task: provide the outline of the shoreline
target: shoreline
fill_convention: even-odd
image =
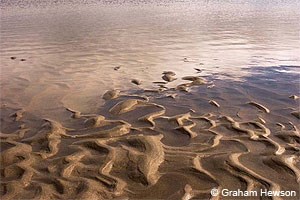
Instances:
[[[82,200],[131,199],[179,199],[183,200],[204,199],[229,199],[256,200],[275,198],[291,200],[300,199],[300,67],[299,34],[300,0],[232,0],[228,1],[210,0],[150,0],[54,0],[1,0],[0,63],[0,198],[4,200],[27,199],[78,199]]]

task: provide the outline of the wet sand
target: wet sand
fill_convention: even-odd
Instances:
[[[275,94],[267,88],[249,87],[251,82],[242,83],[227,82],[223,80],[214,80],[210,77],[201,77],[195,72],[195,76],[179,77],[174,72],[162,72],[162,80],[167,73],[183,81],[175,87],[169,87],[168,83],[163,83],[164,87],[157,86],[156,89],[147,89],[141,84],[139,89],[122,91],[118,90],[110,90],[103,93],[104,105],[94,108],[94,113],[83,113],[67,106],[64,112],[65,119],[61,121],[40,118],[21,108],[16,108],[5,105],[1,106],[1,199],[172,199],[212,199],[210,192],[212,188],[249,191],[258,191],[265,189],[272,191],[297,191],[297,196],[282,199],[299,199],[300,168],[299,151],[300,146],[299,117],[292,113],[299,112],[299,100],[295,95],[281,95]],[[259,199],[259,197],[233,197],[237,199]],[[268,100],[262,100],[260,89]],[[259,80],[252,82],[259,85]],[[262,197],[263,200],[271,197]]]

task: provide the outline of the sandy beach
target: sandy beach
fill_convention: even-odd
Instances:
[[[1,74],[0,106],[1,122],[0,194],[2,200],[29,199],[178,199],[186,200],[193,199],[300,199],[300,67],[299,34],[300,4],[295,1],[268,1],[264,2],[248,0],[246,4],[239,0],[221,3],[217,1],[185,1],[155,1],[147,3],[138,1],[122,2],[105,1],[69,2],[59,1],[55,4],[44,2],[35,3],[30,1],[11,2],[1,1]]]

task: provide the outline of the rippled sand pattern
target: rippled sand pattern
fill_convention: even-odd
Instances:
[[[196,76],[182,78],[189,81],[182,84],[192,92],[181,91],[180,87],[166,87],[155,90],[121,91],[115,90],[106,92],[103,96],[105,103],[96,114],[84,114],[67,107],[65,112],[67,119],[64,123],[47,119],[41,119],[25,111],[4,106],[1,107],[1,117],[3,133],[1,133],[1,194],[3,199],[108,199],[115,198],[128,199],[211,199],[210,191],[212,188],[257,191],[264,188],[272,191],[285,190],[297,190],[297,196],[290,199],[297,199],[299,195],[300,169],[299,151],[300,136],[297,117],[290,114],[284,117],[284,124],[269,120],[273,111],[261,104],[244,99],[239,111],[235,114],[228,108],[222,110],[226,101],[231,102],[230,98],[214,95],[220,102],[199,96],[199,92],[204,91],[208,94],[216,92],[219,86],[209,87],[212,83]],[[198,94],[199,101],[206,102],[197,107],[187,104],[186,100],[196,98]],[[236,91],[235,96],[242,98],[240,93]],[[204,112],[207,108],[211,112]],[[290,100],[296,101],[295,97]]]

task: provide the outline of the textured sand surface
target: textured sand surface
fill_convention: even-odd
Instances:
[[[300,167],[299,153],[300,145],[299,118],[296,112],[278,112],[278,106],[287,107],[285,103],[279,102],[270,104],[271,108],[252,99],[256,97],[239,89],[228,93],[232,88],[223,81],[215,81],[216,87],[210,88],[207,80],[198,76],[191,76],[181,78],[188,82],[182,83],[188,90],[183,91],[178,86],[161,88],[153,90],[142,89],[129,91],[110,90],[104,93],[105,104],[93,113],[82,113],[71,108],[66,108],[63,122],[39,118],[24,110],[1,105],[1,199],[109,199],[113,198],[128,199],[211,199],[210,190],[213,188],[252,191],[267,189],[272,191],[285,190],[297,190],[297,196],[289,199],[297,199],[299,195]],[[299,104],[299,100],[285,96],[291,107]]]

